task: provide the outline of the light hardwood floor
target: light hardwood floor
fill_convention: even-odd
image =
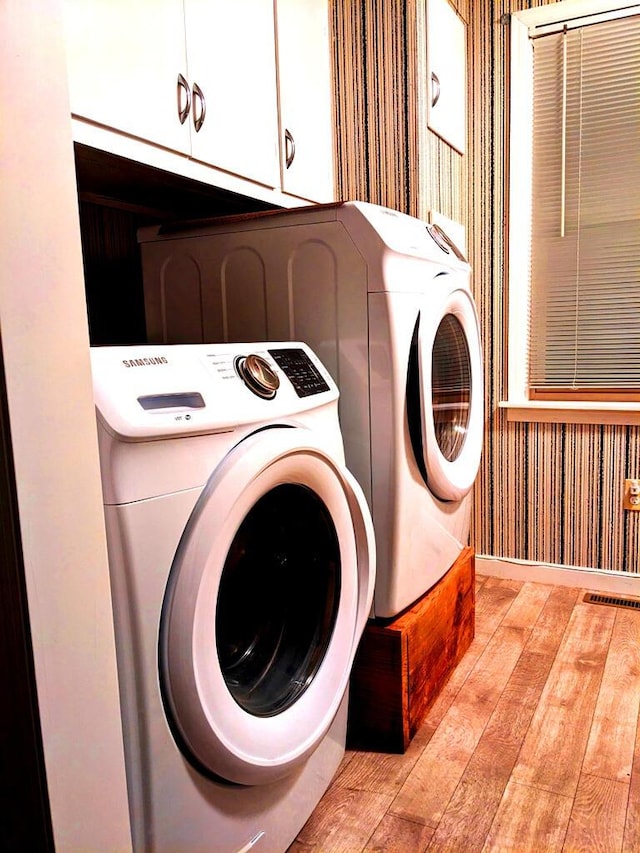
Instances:
[[[583,602],[584,590],[478,576],[475,638],[404,755],[348,751],[332,784],[288,852],[315,851],[322,853],[421,853],[425,851],[515,851],[519,853],[594,851],[640,852],[640,735],[637,731],[640,702],[640,611]]]

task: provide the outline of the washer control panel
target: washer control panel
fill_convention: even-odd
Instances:
[[[324,366],[304,342],[279,342],[164,345],[145,345],[125,347],[91,347],[95,403],[101,419],[111,433],[129,441],[228,430],[243,424],[257,423],[266,418],[272,421],[327,406],[337,406],[339,391]]]
[[[278,366],[290,381],[297,395],[301,398],[329,391],[329,386],[305,351],[301,349],[280,348],[267,350]]]

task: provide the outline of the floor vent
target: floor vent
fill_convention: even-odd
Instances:
[[[634,599],[609,596],[591,593],[587,593],[584,597],[583,601],[594,604],[599,604],[611,606],[635,609],[640,611],[640,600]]]

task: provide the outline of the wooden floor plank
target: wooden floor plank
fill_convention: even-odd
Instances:
[[[537,705],[572,611],[575,596],[569,596],[560,588],[540,588],[538,601],[545,603],[541,614],[537,606],[528,612],[523,606],[517,609],[522,621],[535,620],[536,633],[529,640],[501,696],[496,708],[434,835],[433,850],[470,853],[481,850],[499,805]],[[538,631],[545,636],[545,642],[540,641]],[[513,607],[508,614],[510,619],[514,618]],[[531,602],[537,600],[533,597],[522,600]]]
[[[392,806],[392,814],[436,827],[469,761],[505,685],[525,645],[528,634],[527,630],[510,627],[497,630],[462,688],[418,760],[411,774],[402,787]]]
[[[573,611],[571,619],[541,698],[540,704],[534,716],[513,774],[515,782],[573,797],[577,786],[601,680],[614,619],[613,608],[596,608],[578,603]]]
[[[523,584],[502,622],[503,626],[515,626],[527,628],[533,628],[537,622],[553,588],[547,585],[531,583],[527,582]]]
[[[355,750],[351,752],[351,760],[337,773],[334,781],[335,785],[356,790],[364,790],[377,793],[395,795],[410,773],[423,749],[420,742],[414,739],[404,754],[392,753],[380,753]]]
[[[477,584],[476,637],[404,755],[347,752],[332,785],[292,846],[291,853],[424,853],[478,853],[482,851],[575,853],[596,851],[640,852],[640,654],[640,614],[620,609],[583,603],[584,590],[525,583],[487,577]]]
[[[295,841],[288,849],[288,853],[303,853],[310,850],[319,851],[323,853],[352,853],[364,850],[367,843],[386,813],[392,797],[363,791],[357,791],[331,786],[323,798],[322,808],[317,808],[306,823]]]
[[[557,853],[561,851],[572,808],[573,799],[554,793],[535,789],[510,781],[483,848],[483,853],[511,853],[529,851],[537,853]]]
[[[563,849],[569,853],[596,851],[603,853],[619,853],[622,849],[629,784],[582,774],[580,778]]]
[[[535,697],[531,703],[521,700],[519,695],[514,703],[508,684],[499,703],[464,772],[441,819],[434,837],[437,849],[450,850],[480,850],[496,812],[514,765],[530,719],[535,710]],[[509,682],[517,685],[516,691],[524,680],[531,692],[541,691],[551,663],[538,656],[527,656],[525,651]]]
[[[638,653],[640,646],[640,613],[616,608],[614,625],[602,681],[584,761],[583,772],[613,780],[630,781],[633,760],[636,723],[640,706],[640,661]]]
[[[411,774],[402,787],[392,806],[391,814],[436,828],[459,782],[525,646],[535,620],[531,613],[537,608],[538,616],[548,596],[541,596],[535,586],[518,584],[517,595],[503,612],[505,617],[515,610],[511,625],[502,625],[494,632],[478,662],[457,695],[455,702],[449,709],[418,760]],[[514,589],[517,587],[492,586],[497,589]],[[518,618],[522,619],[526,627],[518,625]],[[483,589],[491,585],[489,580]]]
[[[633,762],[625,827],[623,853],[636,853],[640,848],[640,724],[637,724],[636,731]]]
[[[486,575],[479,574],[476,569],[475,582],[476,595],[478,594],[482,587],[485,583],[487,579]]]
[[[476,636],[487,641],[496,628],[500,624],[522,588],[523,583],[518,581],[488,577],[477,596],[476,603]]]
[[[530,653],[550,654],[556,654],[565,631],[569,623],[573,609],[581,596],[580,589],[559,586],[554,588],[535,626],[535,630],[531,637],[527,647]]]
[[[362,853],[409,853],[423,853],[427,850],[433,833],[433,829],[420,824],[387,815],[381,822]]]

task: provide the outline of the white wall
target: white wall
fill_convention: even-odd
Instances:
[[[60,851],[121,851],[131,847],[117,687],[115,654],[88,351],[89,344],[82,272],[80,238],[60,10],[58,0],[0,0],[0,323],[16,474],[21,531],[47,776],[56,849]]]

